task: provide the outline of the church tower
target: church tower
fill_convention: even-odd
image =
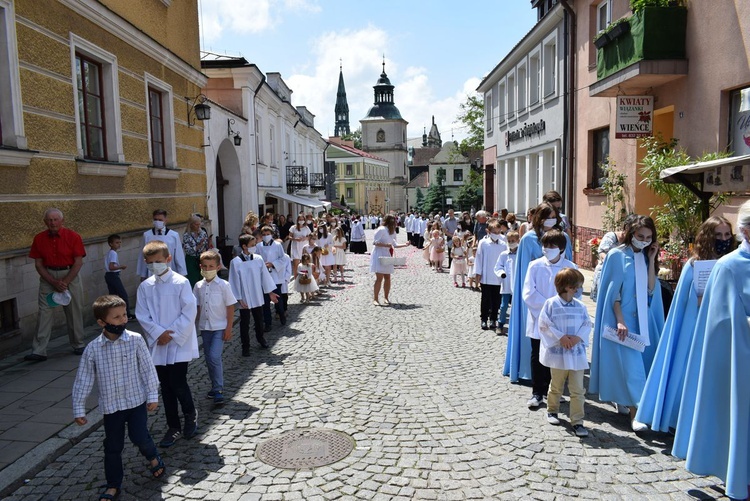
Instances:
[[[407,172],[407,121],[403,119],[394,101],[394,87],[391,83],[385,71],[385,61],[383,61],[383,70],[374,87],[374,103],[364,118],[360,120],[362,135],[363,150],[369,152],[388,161],[390,178],[380,185],[385,192],[388,200],[386,207],[388,211],[407,211],[405,187],[408,179]]]
[[[349,115],[349,110],[344,83],[342,67],[340,63],[340,70],[336,102],[335,107],[335,129],[334,136],[339,137],[350,134]]]

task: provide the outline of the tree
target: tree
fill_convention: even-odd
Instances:
[[[469,168],[469,178],[459,189],[456,197],[456,201],[455,205],[461,210],[468,210],[472,207],[482,207],[483,179],[481,172]]]
[[[344,135],[341,139],[348,141],[354,141],[354,147],[358,149],[362,149],[362,133],[361,128],[359,128],[349,134]]]
[[[415,209],[418,213],[423,211],[424,198],[425,198],[421,188],[417,187],[416,192],[416,204]]]
[[[483,102],[478,94],[472,95],[468,95],[465,102],[460,104],[460,111],[457,117],[457,121],[463,124],[467,130],[468,136],[459,143],[458,148],[462,155],[467,156],[473,151],[481,151],[484,149],[485,115]]]
[[[427,193],[423,201],[422,210],[427,213],[440,210],[442,204],[441,191],[441,187],[435,183],[431,183],[428,188]]]

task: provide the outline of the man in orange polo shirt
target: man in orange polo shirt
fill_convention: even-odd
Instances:
[[[47,230],[35,235],[29,255],[35,261],[35,267],[40,277],[38,329],[32,344],[32,353],[23,358],[28,361],[44,361],[48,358],[46,351],[51,332],[54,306],[49,305],[48,296],[52,293],[69,291],[71,298],[70,303],[63,306],[66,318],[69,338],[75,354],[80,355],[84,352],[84,337],[82,313],[83,291],[81,281],[78,275],[83,263],[82,259],[86,255],[81,236],[75,232],[63,227],[64,221],[62,212],[54,207],[45,211],[44,220]]]

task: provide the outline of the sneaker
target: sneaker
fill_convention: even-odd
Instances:
[[[488,328],[487,322],[486,321],[482,321],[481,324],[481,329],[483,330],[487,330]]]
[[[647,424],[638,421],[634,419],[634,420],[631,421],[631,425],[632,431],[637,432],[641,432],[647,430],[648,428]]]
[[[197,411],[193,413],[185,415],[185,422],[183,432],[183,436],[185,439],[189,439],[196,435],[198,427],[197,422],[197,416],[198,418]]]
[[[214,399],[217,392],[213,390],[212,390],[208,392],[206,396],[207,399]]]
[[[581,424],[573,425],[573,429],[577,437],[587,437],[589,434],[588,430]]]
[[[489,325],[489,329],[493,331],[495,331],[497,329],[497,325],[496,322],[491,322]]]
[[[630,411],[628,407],[626,406],[621,405],[615,402],[613,402],[613,404],[618,414],[625,415],[629,415]]]
[[[543,397],[540,395],[532,395],[532,396],[527,402],[528,409],[529,408],[536,408],[540,406],[543,401]]]
[[[181,430],[174,428],[170,428],[167,432],[164,437],[159,444],[160,447],[166,448],[171,446],[175,444],[175,443],[182,435]]]
[[[224,397],[222,392],[216,392],[213,398],[214,400],[214,405],[218,406],[224,404]]]
[[[464,288],[466,288],[466,284],[464,283],[462,283],[461,287]]]
[[[496,334],[501,335],[502,335],[504,330],[503,325],[499,324],[498,324],[495,330]]]
[[[547,422],[553,425],[557,425],[561,423],[558,417],[558,413],[549,413],[548,411],[547,416]]]
[[[454,287],[456,287],[457,289],[458,285],[457,282],[454,282]]]

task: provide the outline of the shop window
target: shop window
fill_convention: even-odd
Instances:
[[[610,130],[609,127],[595,130],[592,133],[593,150],[591,188],[599,188],[602,186],[605,176],[604,168],[608,162],[609,152],[609,138]]]

